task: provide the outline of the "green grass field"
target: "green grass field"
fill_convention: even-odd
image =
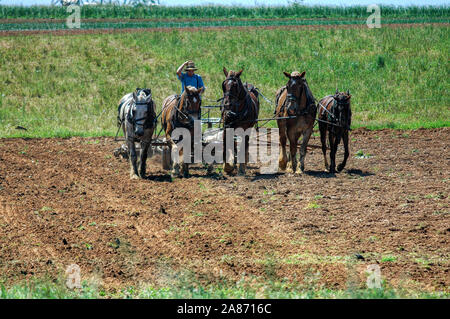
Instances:
[[[408,298],[435,299],[450,298],[449,292],[432,292],[416,291],[399,287],[388,287],[384,282],[381,288],[369,288],[363,289],[351,286],[345,290],[335,290],[324,288],[316,284],[313,279],[294,285],[283,281],[259,280],[255,278],[243,278],[238,282],[229,282],[222,280],[207,286],[197,283],[195,279],[183,275],[174,283],[159,287],[143,284],[115,290],[105,291],[96,283],[85,281],[81,283],[82,288],[69,289],[62,278],[55,280],[40,278],[6,287],[0,283],[0,299],[92,299],[105,298],[128,299],[239,299],[260,299],[264,298],[279,299],[389,299]]]
[[[410,28],[290,30],[285,29],[209,30],[195,32],[179,31],[119,34],[56,36],[49,35],[4,37],[0,41],[0,137],[27,136],[32,137],[97,136],[114,135],[117,102],[126,93],[137,87],[150,87],[160,110],[162,100],[169,95],[180,91],[180,85],[175,74],[176,68],[187,59],[194,59],[207,87],[204,97],[204,106],[221,96],[220,85],[224,78],[222,66],[232,69],[244,68],[242,79],[255,84],[267,98],[273,101],[276,90],[287,82],[281,71],[305,70],[308,82],[316,99],[334,93],[336,87],[342,90],[351,89],[354,127],[363,126],[371,128],[409,128],[450,126],[449,70],[448,49],[450,44],[448,27],[425,26]],[[260,117],[271,117],[274,107],[261,99]],[[16,126],[26,127],[27,131],[17,130]]]

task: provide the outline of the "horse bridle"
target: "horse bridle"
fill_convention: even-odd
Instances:
[[[238,116],[243,114],[241,113],[245,112],[245,110],[241,111],[239,111],[239,107],[241,102],[240,99],[241,94],[242,96],[242,92],[246,93],[245,89],[240,81],[240,79],[230,76],[232,77],[227,77],[222,83],[223,94],[223,98],[221,98],[222,104],[221,103],[221,108],[222,114],[226,111],[230,113],[232,117],[236,118],[236,120],[240,117]],[[228,81],[236,81],[238,85],[238,92],[237,96],[232,94],[228,91],[225,91],[225,83]],[[225,110],[225,106],[224,101],[226,96],[230,97],[230,103],[231,109]],[[245,95],[244,98],[245,100]]]
[[[306,80],[305,80],[301,78],[299,79],[302,81],[301,86],[300,97],[296,97],[295,95],[291,93],[287,93],[286,100],[286,102],[293,102],[294,104],[294,112],[297,113],[298,113],[299,105],[299,99],[300,99],[303,92]]]
[[[136,102],[133,98],[133,104],[130,109],[129,115],[128,116],[128,120],[133,126],[134,127],[137,123],[137,125],[141,125],[140,121],[144,121],[145,122],[141,124],[144,125],[146,120],[149,120],[149,114],[153,112],[149,112],[149,105],[151,104],[152,105],[153,104],[153,100],[151,98],[151,102],[152,103],[149,104],[145,102]],[[137,119],[133,118],[133,109],[137,107],[138,106],[146,106],[147,108],[147,116],[145,117],[139,118]]]
[[[193,114],[197,114],[198,119],[200,119],[201,115],[201,111],[200,113],[199,110],[190,110],[189,107],[191,104],[189,97],[191,96],[186,90],[185,93],[187,96],[187,98],[183,99],[183,103],[181,106],[180,104],[182,100],[181,95],[175,108],[176,112],[182,116],[183,118],[187,120],[191,118],[190,115]],[[199,99],[200,101],[200,97],[198,97]]]
[[[337,122],[340,127],[344,128],[344,125],[346,125],[349,123],[343,123],[342,117],[346,106],[347,108],[347,114],[349,111],[349,107],[350,103],[349,99],[344,100],[346,101],[341,101],[339,98],[338,100],[336,94],[333,98],[335,102],[331,108],[331,112],[333,115],[335,122]],[[347,121],[348,119],[348,113],[347,115]]]

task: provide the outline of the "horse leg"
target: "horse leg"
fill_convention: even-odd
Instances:
[[[130,155],[130,178],[135,179],[139,178],[138,177],[137,163],[137,156],[136,152],[135,143],[132,141],[128,140],[127,142]]]
[[[331,152],[330,150],[330,173],[334,173],[336,172],[335,167],[336,169],[336,161],[335,163],[337,148],[340,141],[340,137],[339,134],[332,133],[330,132],[329,136]]]
[[[180,158],[182,158],[182,162],[181,168],[183,176],[183,177],[188,178],[189,176],[189,164],[184,162],[184,155],[183,148],[180,153]]]
[[[139,175],[140,178],[145,178],[146,170],[146,162],[148,154],[148,150],[150,145],[150,143],[146,142],[141,142],[140,164]]]
[[[145,178],[146,174],[146,162],[148,157],[149,149],[151,149],[151,140],[153,133],[153,129],[147,129],[146,131],[145,129],[145,134],[141,141],[140,165],[139,176],[139,177],[144,178]]]
[[[329,166],[326,155],[327,149],[326,143],[327,131],[327,126],[324,124],[320,122],[319,123],[320,138],[321,142],[322,150],[324,159],[324,163],[326,170],[329,170]]]
[[[223,163],[223,169],[226,174],[232,174],[232,173],[234,169],[233,165],[230,165],[227,160],[227,153],[228,151],[226,142],[227,142],[226,134],[226,130],[224,130],[223,135],[223,151],[224,149],[223,156],[224,165]]]
[[[245,175],[246,168],[249,158],[249,136],[246,135],[245,138],[245,144],[244,142],[245,150],[245,162],[243,163],[239,163],[239,175]]]
[[[338,165],[337,169],[339,172],[343,170],[346,164],[347,160],[349,156],[348,137],[348,132],[349,131],[345,130],[342,137],[344,146],[344,158],[342,163]]]
[[[281,149],[280,147],[279,162],[279,168],[282,172],[286,170],[287,163],[286,144],[287,139],[286,130],[286,125],[287,124],[280,121],[278,122],[279,130],[279,138]]]
[[[311,135],[313,131],[313,127],[311,124],[311,127],[306,129],[303,133],[303,137],[301,146],[300,151],[300,166],[301,172],[304,172],[304,162],[306,154],[307,148],[308,143]]]
[[[296,156],[297,150],[298,140],[301,134],[296,131],[296,127],[293,127],[288,133],[289,142],[290,150],[290,157],[292,169],[292,173],[295,173],[297,169],[297,160]]]
[[[175,158],[174,153],[178,152],[178,148],[171,138],[170,139],[170,135],[167,135],[166,138],[167,142],[168,141],[171,157],[173,162],[172,167],[171,176],[174,177],[178,177],[180,174],[180,169],[179,158],[177,159]]]

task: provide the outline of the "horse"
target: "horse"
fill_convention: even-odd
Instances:
[[[242,69],[238,72],[230,70],[229,72],[224,66],[223,71],[226,78],[222,84],[223,95],[221,107],[221,121],[225,129],[230,128],[236,129],[241,127],[244,131],[249,128],[254,127],[257,122],[259,111],[259,94],[256,88],[251,84],[247,83],[243,84],[240,78],[243,71]],[[239,163],[239,175],[245,175],[245,171],[249,158],[249,136],[245,135],[245,163]],[[224,152],[224,166],[223,168],[225,173],[231,174],[235,168],[226,161],[226,152]],[[223,134],[223,144],[225,149],[226,143],[226,134]]]
[[[276,94],[276,107],[274,113],[276,117],[292,117],[285,119],[278,119],[277,122],[279,130],[279,138],[281,147],[279,158],[279,169],[285,172],[288,162],[286,151],[286,143],[288,137],[289,143],[292,172],[296,174],[297,168],[297,162],[296,157],[298,141],[301,135],[303,135],[300,151],[300,166],[301,172],[304,172],[304,162],[308,143],[313,130],[317,109],[315,103],[315,99],[309,87],[305,78],[305,72],[300,73],[295,71],[290,74],[287,72],[283,72],[285,76],[289,79],[286,85],[280,88]]]
[[[194,120],[200,120],[201,116],[200,99],[200,90],[192,86],[187,86],[181,95],[171,95],[164,100],[162,105],[161,122],[165,132],[166,140],[168,142],[171,155],[173,149],[177,147],[171,136],[173,130],[180,127],[188,129],[191,135],[191,149],[193,149],[194,139]],[[180,165],[178,161],[173,161],[171,176],[180,176]],[[183,161],[182,164],[182,172],[184,177],[189,177],[189,165]],[[179,151],[180,158],[184,150]]]
[[[337,148],[342,137],[344,148],[344,158],[342,163],[337,166],[338,173],[343,170],[349,156],[348,137],[348,133],[350,129],[352,112],[351,111],[350,99],[351,99],[350,91],[344,92],[340,92],[337,88],[335,94],[324,97],[319,101],[318,106],[320,109],[318,119],[319,117],[319,126],[320,136],[325,167],[331,173],[335,173],[335,163]],[[327,132],[329,133],[330,155],[330,167],[328,164],[326,153],[327,148],[326,143]]]
[[[130,164],[130,178],[134,179],[141,178],[145,178],[146,168],[146,162],[154,130],[156,125],[155,121],[156,117],[155,110],[156,106],[152,98],[151,90],[138,88],[134,92],[126,94],[119,102],[118,113],[118,126],[122,127],[127,145]],[[141,148],[139,161],[140,167],[138,172],[135,142],[140,142]]]

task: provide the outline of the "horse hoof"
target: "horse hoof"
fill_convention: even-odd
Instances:
[[[180,171],[178,170],[172,170],[171,173],[171,177],[174,178],[181,177]]]
[[[297,170],[293,173],[297,176],[301,176],[304,172],[303,170]]]
[[[286,170],[287,173],[294,174],[296,173],[296,170],[291,166],[289,166]]]
[[[339,172],[341,172],[344,168],[344,166],[342,165],[338,165],[337,170]]]
[[[234,169],[234,167],[233,166],[229,164],[225,164],[224,167],[224,172],[227,174],[232,174],[232,173]]]
[[[131,174],[130,177],[130,179],[135,180],[139,179],[139,176],[135,174]]]

